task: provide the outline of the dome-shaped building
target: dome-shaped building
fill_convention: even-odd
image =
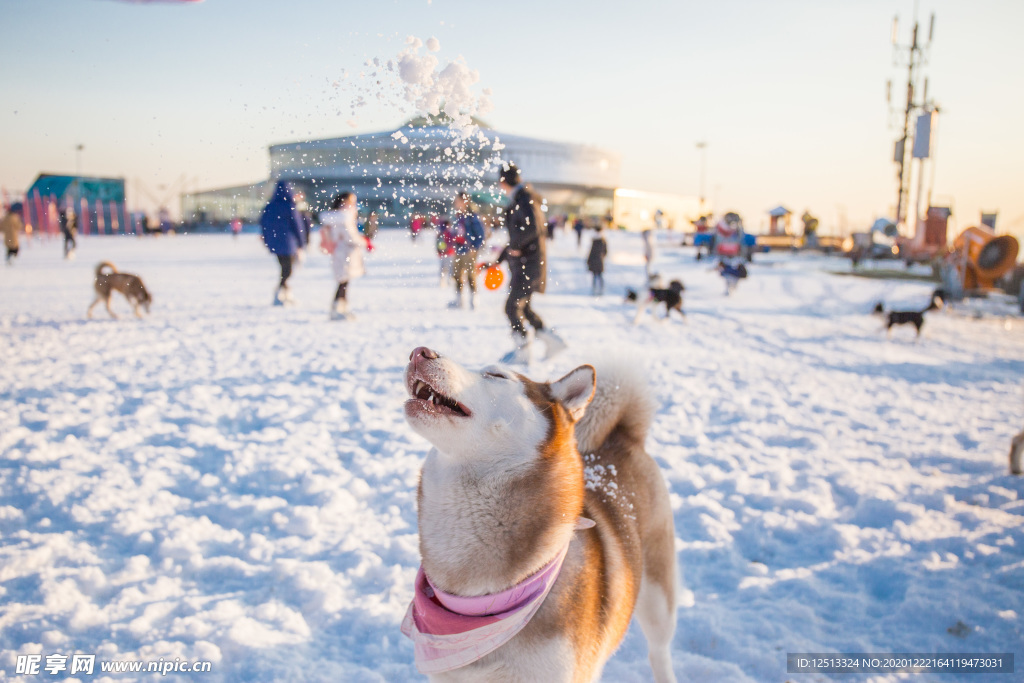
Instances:
[[[314,213],[324,209],[340,191],[355,191],[364,210],[377,212],[383,223],[404,223],[415,212],[447,212],[456,190],[468,190],[483,206],[503,203],[497,185],[499,164],[512,160],[522,171],[523,177],[544,199],[550,211],[570,213],[582,211],[590,202],[590,213],[603,213],[610,204],[619,181],[620,159],[617,154],[594,147],[498,133],[477,120],[474,132],[463,137],[444,120],[418,118],[393,131],[271,145],[270,152],[270,179],[264,183],[199,193],[183,197],[183,219],[202,222],[226,221],[236,216],[255,221],[269,191],[277,181],[284,180],[302,192]]]

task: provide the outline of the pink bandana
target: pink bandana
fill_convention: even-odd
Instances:
[[[432,585],[421,566],[417,574],[414,597],[401,626],[402,633],[413,640],[417,670],[424,674],[440,673],[461,667],[476,661],[500,647],[521,631],[539,609],[557,579],[568,549],[568,543],[550,562],[524,581],[500,593],[475,597],[462,597],[443,592]],[[594,524],[591,520],[581,519],[576,528],[588,528]]]

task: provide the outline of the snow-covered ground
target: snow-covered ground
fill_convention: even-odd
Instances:
[[[398,633],[418,562],[414,489],[427,444],[404,424],[402,372],[412,347],[425,344],[473,366],[492,362],[510,347],[501,292],[483,292],[479,311],[447,310],[429,238],[412,245],[404,234],[385,232],[367,261],[368,275],[349,288],[357,321],[330,323],[326,314],[334,286],[326,257],[315,253],[293,278],[296,307],[270,307],[277,266],[256,237],[82,238],[77,261],[63,262],[58,243],[28,245],[16,266],[0,269],[0,677],[15,681],[16,654],[98,654],[98,660],[210,660],[213,673],[191,676],[202,681],[398,681],[416,679],[410,644]],[[877,299],[924,308],[929,286],[828,274],[840,261],[787,255],[761,257],[733,297],[724,297],[721,279],[688,250],[663,248],[657,270],[686,282],[687,321],[631,323],[620,293],[643,280],[638,236],[612,234],[607,296],[594,298],[574,235],[552,245],[549,291],[534,307],[572,346],[563,356],[531,367],[534,378],[552,379],[578,364],[613,353],[645,365],[660,408],[648,442],[671,487],[683,586],[673,657],[681,681],[823,681],[829,676],[786,674],[786,652],[1011,652],[1024,654],[1024,479],[1007,476],[1008,441],[1024,424],[1024,320],[930,314],[920,342],[904,327],[887,340],[870,309]],[[116,294],[117,322],[100,308],[87,320],[93,267],[102,258],[143,276],[155,299],[151,317],[137,321]],[[604,672],[607,681],[649,680],[644,640],[635,627]],[[920,676],[877,675],[870,680],[926,680]]]

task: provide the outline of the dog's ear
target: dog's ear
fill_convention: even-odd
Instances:
[[[594,367],[590,365],[582,365],[555,382],[551,383],[550,388],[553,396],[569,413],[574,421],[578,421],[582,417],[587,406],[594,396],[596,381],[596,373]]]

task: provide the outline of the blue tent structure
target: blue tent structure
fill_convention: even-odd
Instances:
[[[124,179],[48,174],[40,174],[28,189],[25,196],[25,221],[43,232],[57,233],[56,216],[60,210],[70,209],[76,214],[79,231],[84,234],[110,234],[134,232],[126,207]]]

